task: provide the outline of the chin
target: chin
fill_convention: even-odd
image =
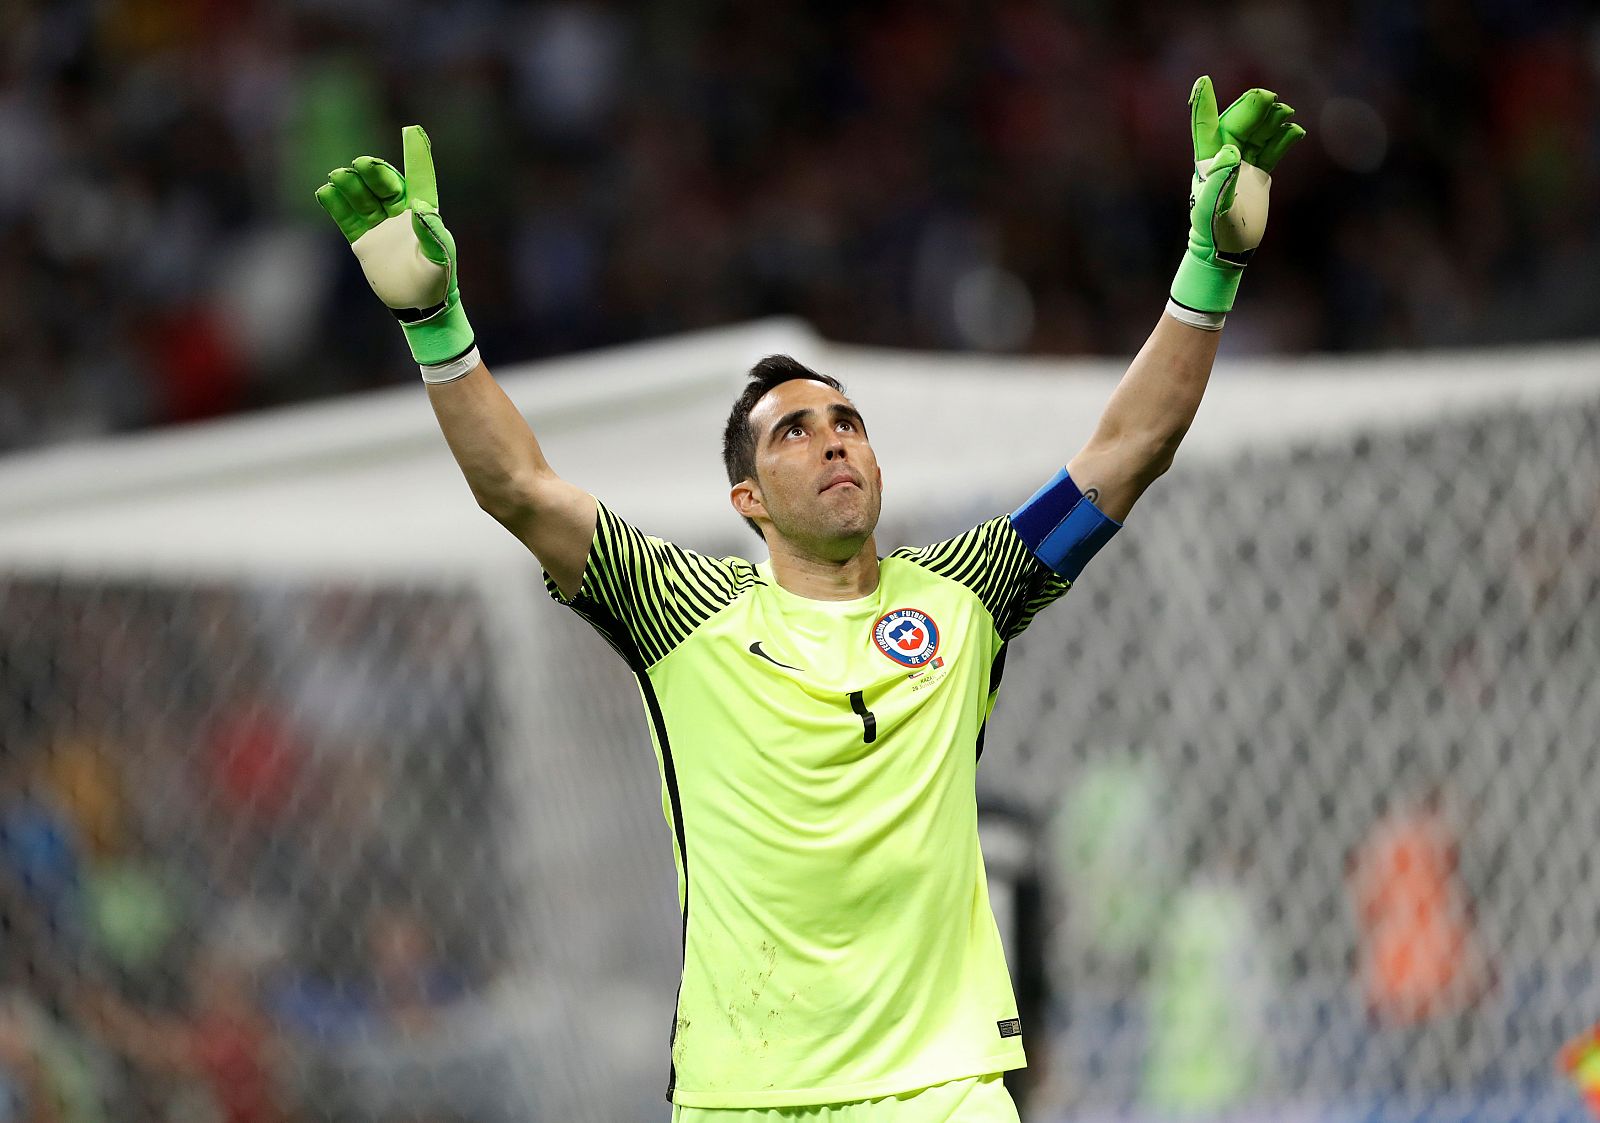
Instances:
[[[809,525],[797,525],[790,528],[775,523],[775,528],[788,540],[798,545],[803,544],[808,552],[820,558],[841,561],[853,556],[874,534],[878,513],[864,504],[831,511],[815,511]]]
[[[829,529],[827,536],[831,545],[836,546],[844,558],[856,553],[866,541],[872,537],[875,529],[875,520],[864,517],[846,520]]]
[[[859,520],[836,522],[811,528],[805,533],[785,536],[792,542],[817,558],[833,561],[844,561],[856,554],[871,536],[872,530]]]

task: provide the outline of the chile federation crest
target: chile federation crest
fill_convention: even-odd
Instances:
[[[914,608],[899,608],[886,613],[874,624],[873,639],[878,649],[897,664],[907,668],[917,668],[931,662],[937,653],[939,644],[939,634],[937,626],[927,614]]]

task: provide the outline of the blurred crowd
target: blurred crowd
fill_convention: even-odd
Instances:
[[[1599,22],[1582,0],[1367,0],[1198,6],[1167,0],[960,0],[638,4],[493,0],[15,0],[0,8],[0,228],[10,251],[0,263],[0,449],[213,415],[414,378],[402,342],[311,194],[329,170],[367,151],[398,159],[399,126],[420,120],[433,137],[445,215],[461,249],[464,297],[487,353],[498,363],[780,313],[799,313],[836,340],[915,347],[1130,353],[1154,321],[1182,246],[1189,154],[1185,100],[1194,76],[1210,72],[1224,101],[1253,83],[1279,90],[1311,132],[1275,182],[1272,228],[1234,317],[1228,345],[1241,351],[1418,347],[1573,337],[1600,332]]]
[[[0,581],[0,1073],[0,1119],[25,1123],[508,1123],[518,1104],[509,1040],[484,1041],[485,993],[503,967],[508,893],[498,878],[487,740],[481,641],[467,604],[447,596],[247,588],[169,589]]]

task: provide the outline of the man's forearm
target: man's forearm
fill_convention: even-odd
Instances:
[[[1083,489],[1095,488],[1099,508],[1113,519],[1124,519],[1143,490],[1168,468],[1199,407],[1215,360],[1220,332],[1193,328],[1164,313],[1113,393],[1091,439],[1069,466],[1073,479]]]
[[[1182,323],[1164,313],[1131,364],[1108,404],[1102,423],[1130,435],[1153,448],[1150,467],[1157,476],[1170,465],[1172,456],[1192,422],[1206,388],[1217,355],[1220,331],[1203,330]]]
[[[428,395],[443,434],[477,501],[485,510],[503,521],[527,497],[537,479],[551,470],[526,420],[481,362],[463,377],[446,383],[428,385]]]
[[[527,421],[480,362],[463,377],[444,383],[429,383],[427,392],[445,437],[479,505],[534,553],[565,595],[575,595],[580,587],[597,518],[597,503],[589,493],[559,478],[549,465]]]

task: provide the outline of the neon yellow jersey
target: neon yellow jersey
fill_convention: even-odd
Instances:
[[[1004,515],[942,544],[896,551],[881,562],[879,587],[871,596],[843,602],[809,600],[781,589],[767,564],[700,555],[639,532],[602,505],[579,593],[569,602],[628,662],[639,682],[663,779],[663,808],[674,836],[685,958],[671,1047],[670,1100],[691,1107],[758,1107],[822,1104],[888,1095],[1025,1065],[1018,1015],[991,907],[977,832],[975,773],[1007,643],[1069,586],[1035,558]]]

